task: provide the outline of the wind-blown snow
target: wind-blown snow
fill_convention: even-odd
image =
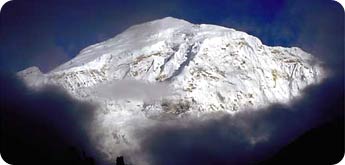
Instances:
[[[64,87],[71,94],[77,99],[90,101],[99,104],[98,115],[90,131],[90,136],[94,137],[99,149],[112,159],[129,149],[139,147],[132,135],[136,129],[175,118],[204,116],[213,112],[224,111],[233,114],[242,110],[256,110],[268,106],[273,103],[280,103],[287,104],[293,99],[300,96],[300,92],[308,85],[318,83],[325,77],[319,61],[299,48],[270,47],[262,44],[258,38],[236,30],[214,25],[203,24],[199,25],[193,24],[183,20],[169,17],[133,26],[122,33],[106,41],[84,48],[75,58],[45,74],[41,73],[36,66],[17,73],[31,88],[38,88],[46,84],[52,84]],[[110,85],[115,83],[119,82],[115,91]],[[99,91],[107,91],[106,94],[99,94]],[[127,85],[121,81],[132,82]],[[148,95],[144,97],[134,95],[144,95]],[[157,94],[151,97],[151,93]],[[152,98],[147,100],[147,96]]]

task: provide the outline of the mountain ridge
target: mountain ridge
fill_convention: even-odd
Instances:
[[[201,24],[193,24],[183,20],[169,17],[132,26],[115,37],[100,43],[92,45],[82,50],[76,57],[45,74],[41,73],[37,67],[32,67],[18,73],[30,88],[37,89],[44,85],[57,85],[63,87],[73,96],[78,99],[94,102],[100,105],[97,111],[97,117],[90,132],[92,137],[102,137],[103,141],[97,142],[100,150],[110,155],[114,154],[113,148],[123,148],[128,149],[136,143],[133,133],[136,129],[162,121],[177,118],[206,116],[210,113],[217,112],[223,112],[234,114],[243,110],[256,110],[270,105],[274,103],[288,104],[292,100],[302,96],[302,90],[309,85],[318,83],[326,77],[320,61],[311,55],[296,47],[289,48],[265,46],[258,38],[236,30],[215,25]],[[109,91],[111,95],[104,95],[98,91]],[[133,95],[125,95],[126,91],[131,91]],[[143,95],[143,97],[138,97],[134,95]],[[107,146],[111,143],[115,146]]]

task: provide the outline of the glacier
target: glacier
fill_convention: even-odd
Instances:
[[[308,85],[320,83],[324,79],[326,74],[321,62],[310,54],[297,47],[288,48],[277,46],[266,46],[257,38],[244,32],[229,28],[207,24],[193,24],[187,21],[170,17],[160,19],[132,26],[116,36],[103,42],[92,45],[82,50],[76,57],[47,73],[43,73],[35,66],[16,73],[30,89],[37,90],[46,85],[54,85],[62,87],[76,99],[93,103],[99,105],[96,111],[96,117],[89,128],[90,136],[99,150],[113,160],[120,154],[125,155],[127,151],[140,147],[134,132],[139,129],[170,120],[185,118],[198,118],[202,120],[212,113],[223,112],[233,115],[242,111],[256,111],[275,103],[288,104],[295,99],[303,97],[302,92]]]

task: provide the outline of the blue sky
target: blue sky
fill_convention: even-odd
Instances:
[[[216,0],[212,1],[206,0],[197,0],[185,1],[181,0],[171,1],[157,1],[147,0],[137,1],[131,0],[127,1],[123,0],[84,0],[68,1],[64,0],[56,1],[41,1],[37,0],[27,1],[15,0],[6,4],[3,8],[0,15],[0,36],[1,70],[12,71],[18,71],[33,65],[37,66],[45,72],[74,57],[81,49],[114,36],[134,24],[169,16],[183,19],[195,23],[207,23],[220,25],[241,30],[258,37],[267,45],[298,46],[328,61],[332,65],[343,66],[343,54],[344,37],[344,16],[343,9],[337,2],[320,0],[310,1],[265,0],[261,1],[253,0],[242,0],[228,1]]]

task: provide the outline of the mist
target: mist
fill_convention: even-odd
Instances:
[[[149,101],[157,100],[163,97],[169,96],[171,94],[171,90],[167,83],[150,83],[138,80],[127,79],[125,80],[114,80],[106,83],[100,84],[94,87],[93,91],[95,91],[95,95],[99,97],[113,99],[117,100],[118,99],[133,99]]]
[[[89,103],[76,100],[69,95],[64,89],[54,86],[47,86],[43,87],[39,90],[30,90],[18,79],[14,75],[0,73],[1,107],[1,156],[7,163],[14,164],[30,164],[28,163],[38,164],[102,164],[104,161],[94,147],[88,136],[88,129],[93,119],[96,106]]]
[[[335,87],[342,84],[338,84],[333,80],[326,80],[320,85],[315,85],[304,90],[302,99],[295,100],[289,105],[282,105],[276,104],[264,109],[254,110],[246,110],[232,115],[225,113],[209,114],[209,116],[188,120],[181,119],[173,121],[164,122],[149,128],[138,131],[137,136],[141,142],[141,157],[148,162],[147,164],[157,165],[162,164],[170,165],[179,164],[185,165],[192,164],[201,164],[205,165],[218,164],[257,164],[271,157],[283,147],[291,142],[307,131],[322,124],[338,118],[342,118],[344,103],[343,104],[344,93],[340,91]]]

